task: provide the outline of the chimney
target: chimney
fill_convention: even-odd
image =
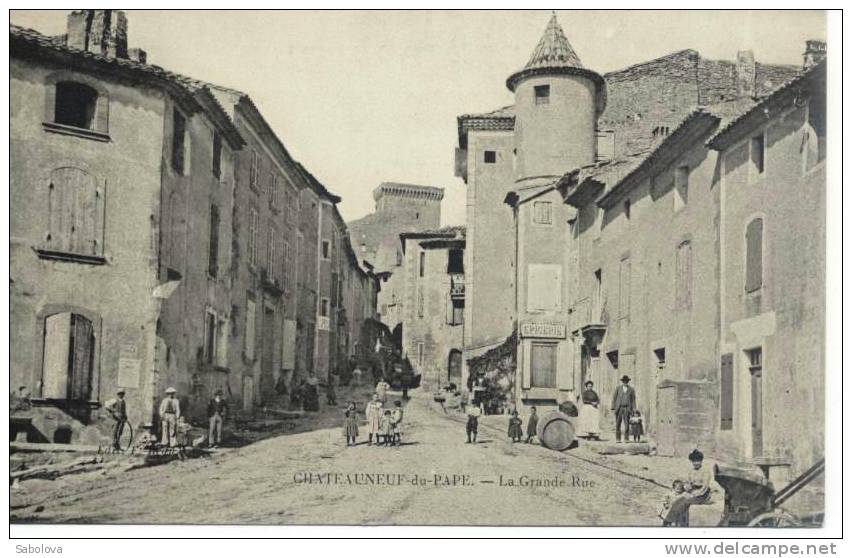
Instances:
[[[825,41],[815,40],[806,40],[806,48],[803,56],[804,56],[803,68],[807,69],[815,65],[824,59],[827,54],[827,46]]]
[[[737,98],[753,98],[755,95],[755,86],[756,76],[755,61],[753,52],[749,50],[747,51],[740,51],[737,53],[736,72],[736,90]]]
[[[127,58],[127,19],[125,13],[119,10],[75,10],[68,15],[67,22],[68,37],[67,44],[72,47],[108,57],[119,58]]]

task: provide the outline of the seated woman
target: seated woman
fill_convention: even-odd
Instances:
[[[712,477],[712,468],[703,466],[704,454],[696,448],[688,456],[691,466],[683,485],[684,491],[671,502],[663,519],[663,526],[688,526],[689,506],[705,504],[710,503],[710,496]]]

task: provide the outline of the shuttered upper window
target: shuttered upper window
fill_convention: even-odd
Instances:
[[[745,264],[746,268],[745,281],[745,292],[750,293],[760,290],[763,285],[763,218],[755,218],[748,225],[746,231],[746,253]]]
[[[533,222],[537,224],[552,224],[552,202],[546,201],[536,201],[533,205]]]
[[[93,175],[81,169],[73,167],[64,167],[53,170],[50,175],[47,194],[48,210],[48,228],[43,249],[52,252],[99,258],[103,256],[104,196],[103,187]]]

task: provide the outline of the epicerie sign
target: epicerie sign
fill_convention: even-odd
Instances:
[[[521,336],[526,337],[547,338],[562,339],[566,338],[566,328],[565,324],[555,323],[525,323],[521,325]]]

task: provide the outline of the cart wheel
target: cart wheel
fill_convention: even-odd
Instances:
[[[127,452],[131,449],[134,437],[134,433],[129,421],[124,423],[123,429],[120,437],[119,438],[119,449],[123,452]]]
[[[796,516],[782,509],[777,509],[759,515],[749,522],[748,527],[780,527],[784,528],[797,527],[802,527],[802,522]]]

